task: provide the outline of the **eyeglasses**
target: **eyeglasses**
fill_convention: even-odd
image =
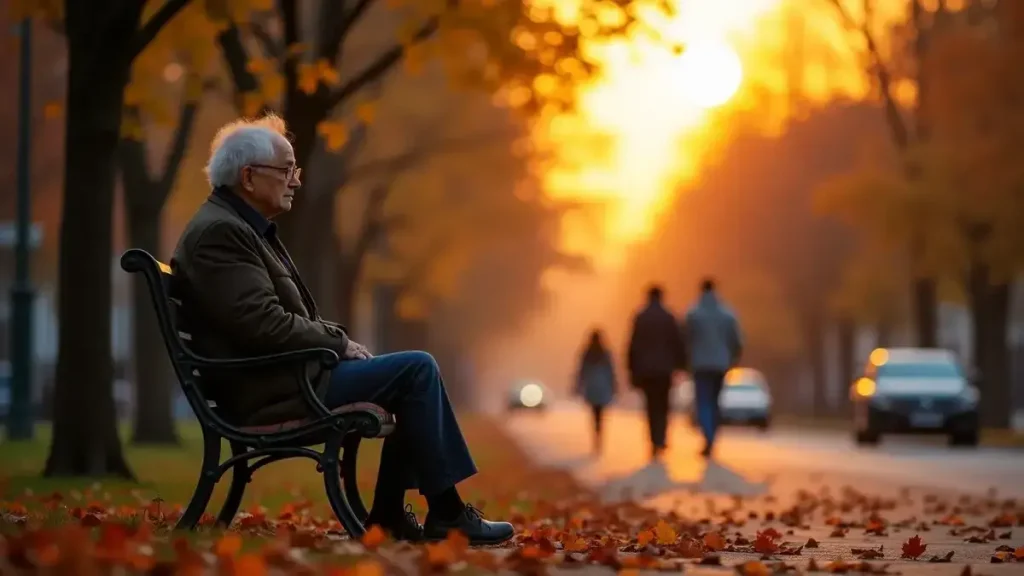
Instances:
[[[260,164],[251,164],[250,167],[255,168],[264,168],[273,170],[284,173],[287,180],[300,179],[302,171],[302,169],[293,164],[285,167]]]

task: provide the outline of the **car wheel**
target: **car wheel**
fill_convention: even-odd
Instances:
[[[865,430],[863,431],[856,431],[855,438],[856,444],[860,446],[874,446],[878,444],[880,440],[880,435],[878,432],[871,430]]]
[[[976,447],[979,443],[979,434],[977,430],[974,430],[966,432],[957,432],[950,435],[949,440],[949,445],[953,446]]]

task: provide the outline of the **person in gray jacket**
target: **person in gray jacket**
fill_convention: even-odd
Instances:
[[[576,393],[592,408],[594,431],[594,453],[599,455],[602,445],[602,427],[604,408],[613,402],[616,394],[616,380],[614,368],[611,356],[603,341],[601,330],[594,330],[581,357],[577,376]]]
[[[732,311],[720,301],[716,293],[714,279],[704,279],[701,285],[701,294],[697,302],[686,314],[683,327],[689,354],[689,367],[694,383],[698,421],[705,439],[705,446],[701,454],[708,457],[711,453],[720,421],[719,398],[722,390],[726,372],[738,363],[742,350],[742,340],[738,322]]]

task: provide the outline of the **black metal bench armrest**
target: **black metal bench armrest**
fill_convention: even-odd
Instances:
[[[190,352],[186,352],[191,362],[198,368],[233,369],[242,369],[263,367],[286,364],[296,364],[313,361],[319,362],[322,368],[328,369],[332,368],[338,364],[339,360],[337,353],[332,350],[324,348],[311,348],[246,358],[214,359],[200,357]]]
[[[332,416],[331,411],[327,408],[316,394],[309,377],[307,362],[318,361],[323,369],[329,370],[338,364],[339,360],[337,353],[332,350],[324,348],[312,348],[255,357],[232,359],[212,359],[199,357],[190,352],[186,352],[195,366],[200,369],[206,368],[217,369],[240,369],[282,365],[294,365],[298,372],[298,386],[311,418],[320,419]]]

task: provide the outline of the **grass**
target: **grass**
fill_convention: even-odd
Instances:
[[[201,429],[194,423],[181,423],[179,427],[181,446],[165,447],[125,445],[125,455],[139,482],[108,478],[43,478],[40,474],[48,453],[50,429],[39,426],[35,440],[24,442],[0,441],[0,501],[25,501],[55,492],[85,501],[99,500],[114,504],[135,504],[158,497],[171,506],[187,504],[196,483],[202,457]],[[506,435],[491,417],[467,413],[459,418],[480,473],[459,486],[465,500],[485,505],[489,515],[505,515],[537,501],[554,500],[576,493],[578,487],[568,474],[538,469]],[[247,488],[242,510],[263,506],[270,514],[291,503],[307,500],[324,512],[328,510],[321,477],[313,462],[302,458],[272,464],[257,472]],[[359,482],[364,499],[369,503],[379,460],[381,441],[365,441],[360,449]],[[215,514],[223,501],[229,482],[229,472],[218,485],[207,511]],[[410,501],[419,512],[425,508],[422,498],[411,493]],[[225,442],[222,459],[231,453]]]

